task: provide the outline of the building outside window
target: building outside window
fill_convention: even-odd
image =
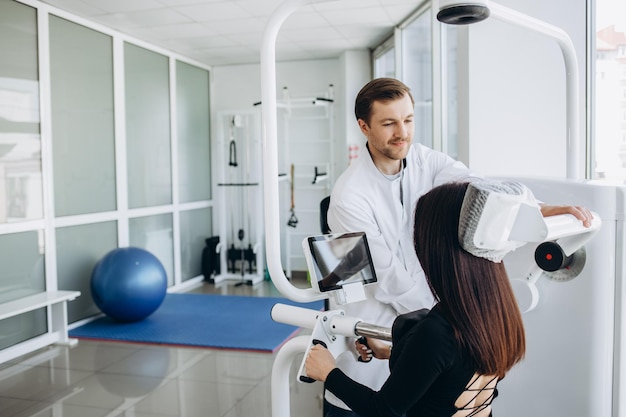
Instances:
[[[626,136],[626,18],[626,3],[622,0],[596,0],[595,5],[596,26],[595,43],[595,80],[593,113],[594,165],[591,170],[593,178],[626,181],[626,144],[623,140]]]

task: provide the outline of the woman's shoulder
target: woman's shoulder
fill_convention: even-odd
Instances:
[[[443,369],[448,367],[455,359],[458,353],[458,345],[452,328],[442,314],[435,309],[429,311],[418,320],[414,320],[412,325],[407,325],[403,328],[404,334],[394,334],[392,329],[393,347],[393,352],[399,354],[395,358],[392,354],[390,365],[393,369],[400,357],[408,351],[411,357],[418,356],[433,363],[437,363]]]
[[[430,345],[434,350],[451,351],[457,351],[457,343],[453,328],[442,313],[435,308],[429,311],[416,325],[411,328],[407,334],[407,344],[415,343],[420,344],[422,348],[428,348]],[[424,343],[425,340],[432,343]]]
[[[422,309],[403,314],[397,316],[393,323],[392,328],[392,335],[396,338],[402,338],[409,331],[427,317],[430,311],[429,309]]]
[[[428,337],[447,338],[454,339],[454,331],[442,313],[436,308],[431,310],[422,309],[398,316],[395,320],[392,327],[392,336],[395,341],[399,341],[408,336]]]

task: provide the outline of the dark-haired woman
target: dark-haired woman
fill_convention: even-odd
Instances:
[[[467,246],[460,243],[459,229],[467,226],[467,219],[459,220],[463,205],[473,203],[464,200],[468,189],[468,183],[450,183],[435,188],[420,198],[416,206],[415,219],[430,219],[416,223],[414,229],[415,249],[437,303],[430,311],[426,310],[411,314],[414,320],[405,319],[402,326],[395,326],[404,317],[400,315],[393,327],[393,350],[389,344],[373,339],[367,340],[375,358],[384,359],[388,358],[391,374],[379,391],[375,391],[352,380],[336,367],[333,356],[320,345],[313,346],[306,362],[306,372],[310,377],[325,382],[325,386],[360,416],[453,417],[486,417],[491,415],[491,403],[497,395],[497,384],[515,364],[523,358],[525,351],[525,337],[521,315],[504,267],[500,260],[503,254],[482,251],[470,253]]]

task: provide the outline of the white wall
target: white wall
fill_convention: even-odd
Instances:
[[[459,113],[463,119],[459,121],[460,142],[468,141],[469,149],[462,142],[460,158],[472,168],[486,174],[561,177],[566,175],[565,129],[566,125],[565,72],[561,50],[553,39],[491,18],[486,21],[463,28],[460,44],[460,82]],[[585,140],[585,35],[586,0],[501,0],[499,4],[560,27],[572,38],[578,57],[580,80],[579,129],[581,140]]]
[[[246,110],[253,108],[253,104],[261,100],[260,68],[258,64],[245,65],[221,66],[212,67],[212,115],[216,114],[221,111]],[[282,90],[284,86],[288,87],[291,97],[305,97],[322,94],[326,92],[330,84],[338,85],[341,81],[339,63],[337,59],[285,62],[276,64],[276,75],[277,97],[282,98]]]
[[[372,79],[371,65],[371,55],[369,51],[347,51],[342,55],[341,59],[343,71],[343,89],[342,94],[345,98],[342,110],[338,109],[338,115],[340,111],[344,117],[337,119],[337,125],[342,125],[341,131],[344,132],[345,142],[339,143],[336,149],[337,161],[336,173],[342,172],[347,167],[349,162],[348,155],[348,146],[365,146],[366,140],[359,128],[355,118],[354,111],[355,97],[363,86]]]

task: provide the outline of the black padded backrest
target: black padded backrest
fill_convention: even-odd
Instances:
[[[328,225],[327,218],[327,213],[329,208],[330,200],[330,195],[321,200],[320,205],[320,226],[322,234],[330,234],[330,229]],[[324,301],[324,310],[326,311],[330,310],[329,300],[326,298]]]
[[[327,214],[329,207],[330,200],[330,196],[328,196],[321,200],[320,205],[320,226],[322,234],[326,234],[330,233],[330,229],[328,225],[327,218]]]

